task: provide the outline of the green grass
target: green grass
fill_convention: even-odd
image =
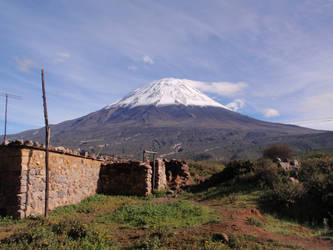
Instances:
[[[263,227],[264,225],[264,223],[262,221],[255,217],[250,217],[246,220],[246,224],[251,225],[253,225],[259,227]]]
[[[189,168],[189,170],[192,177],[209,177],[214,174],[220,172],[225,168],[224,164],[215,162],[206,161],[202,162],[198,161],[190,161],[188,162]]]
[[[111,223],[115,222],[120,224],[129,225],[135,227],[149,226],[150,227],[157,227],[164,228],[162,227],[176,228],[186,226],[194,226],[218,219],[218,215],[215,211],[202,206],[192,204],[188,201],[181,200],[183,201],[171,202],[150,202],[140,205],[125,205],[110,213],[105,214],[96,219],[96,222]]]
[[[62,220],[65,218],[76,218],[85,217],[85,215],[93,216],[95,217],[101,214],[114,209],[126,203],[140,203],[144,201],[138,197],[132,196],[133,197],[125,196],[110,196],[98,194],[93,196],[89,197],[78,204],[60,207],[51,212],[50,217],[51,220]]]
[[[321,234],[321,230],[319,230],[309,229],[305,227],[301,227],[298,223],[271,215],[269,214],[265,214],[265,224],[263,228],[268,231],[274,233],[276,233],[286,235],[296,235],[303,238],[309,238],[322,235]]]
[[[16,220],[11,217],[7,217],[7,216],[5,217],[0,217],[0,225],[11,225],[17,223],[17,220]]]

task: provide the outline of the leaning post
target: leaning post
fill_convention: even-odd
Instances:
[[[45,148],[46,152],[45,157],[45,207],[44,216],[48,218],[49,212],[49,148],[50,134],[50,130],[48,122],[48,116],[45,89],[44,69],[42,69],[41,72],[42,84],[43,104],[44,109],[45,129],[45,133],[46,131],[45,138]]]

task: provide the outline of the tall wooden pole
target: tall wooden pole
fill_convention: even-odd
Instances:
[[[7,125],[7,121],[8,105],[8,95],[6,92],[5,97],[6,97],[5,112],[5,121],[4,136],[4,140],[3,142],[5,145],[6,141]]]
[[[45,126],[45,133],[46,131],[45,142],[46,151],[45,160],[45,171],[46,175],[45,182],[46,185],[45,190],[45,209],[44,213],[45,217],[47,217],[49,213],[49,147],[50,135],[50,131],[48,121],[48,117],[47,106],[45,90],[44,70],[45,69],[42,69],[41,72],[42,83],[43,101],[44,110]]]

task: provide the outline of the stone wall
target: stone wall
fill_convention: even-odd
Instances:
[[[17,195],[20,191],[21,185],[20,186],[21,166],[21,149],[13,149],[6,147],[0,147],[0,215],[4,216],[7,215],[15,217],[18,217],[18,211],[20,207]]]
[[[147,196],[147,195],[151,194],[152,188],[151,189],[152,181],[152,171],[151,167],[148,163],[144,163],[139,161],[129,161],[125,162],[113,163],[110,164],[102,165],[101,169],[100,178],[99,192],[106,194],[131,195]]]
[[[165,164],[163,160],[164,159],[156,159],[155,162],[155,170],[153,170],[153,172],[155,171],[155,184],[153,189],[157,191],[165,190],[167,187],[166,171]],[[153,162],[152,162],[150,164],[153,168]]]
[[[8,215],[21,218],[44,213],[45,193],[45,151],[42,149],[23,147],[1,147],[0,152],[1,189],[0,208],[4,215]],[[50,152],[49,157],[50,178],[49,203],[49,209],[51,210],[59,206],[74,204],[79,202],[83,199],[96,193],[98,184],[101,162],[96,160],[65,154],[54,152]]]
[[[52,146],[49,156],[50,181],[49,200],[49,209],[52,210],[57,207],[65,205],[75,204],[86,198],[99,192],[107,194],[117,194],[146,196],[152,193],[152,186],[156,190],[162,190],[168,187],[179,187],[185,185],[189,182],[189,176],[188,167],[185,162],[179,161],[167,161],[160,159],[155,160],[155,172],[152,171],[152,162],[131,161],[122,159],[99,157],[97,161],[96,156],[85,152],[81,155],[77,152],[62,147],[54,148]],[[0,146],[0,215],[4,216],[6,215],[21,218],[42,214],[44,213],[45,201],[45,149],[38,144],[30,141],[24,142],[18,140],[6,146]]]

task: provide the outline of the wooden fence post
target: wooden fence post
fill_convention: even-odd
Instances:
[[[45,138],[45,145],[46,149],[45,160],[45,175],[46,173],[45,180],[45,208],[44,215],[46,218],[49,214],[49,148],[50,134],[50,130],[48,122],[48,117],[47,106],[45,90],[44,70],[45,69],[42,69],[41,72],[42,83],[43,103],[44,110],[45,128],[45,133],[46,131]]]

